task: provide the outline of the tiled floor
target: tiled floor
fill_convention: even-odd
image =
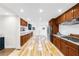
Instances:
[[[6,48],[2,50],[0,50],[0,56],[7,56],[13,52],[15,50],[12,48]]]
[[[63,55],[52,43],[43,36],[35,36],[31,38],[21,49],[22,50],[15,50],[12,54],[11,52],[10,57],[11,55],[22,56],[63,56]]]

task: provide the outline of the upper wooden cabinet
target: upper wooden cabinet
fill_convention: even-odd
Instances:
[[[51,33],[52,35],[54,33],[55,35],[58,31],[59,26],[57,25],[59,25],[56,20],[57,19],[52,19],[52,21],[50,21]]]
[[[76,18],[79,18],[79,3],[77,4],[70,9],[65,12],[58,17],[56,18],[59,20],[57,20],[59,24],[63,23],[65,21],[70,21]]]
[[[74,18],[79,18],[79,2],[74,8]]]
[[[66,21],[71,20],[75,17],[74,16],[73,9],[68,10],[65,14],[65,19]]]
[[[52,26],[53,22],[51,19],[49,22],[49,26]]]
[[[23,26],[27,26],[27,22],[21,18],[20,21],[20,25]]]
[[[58,24],[59,24],[65,21],[65,14],[62,15],[57,18]]]

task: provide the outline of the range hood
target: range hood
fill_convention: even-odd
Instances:
[[[60,24],[65,25],[72,25],[79,24],[79,18],[75,19],[69,21],[66,21]]]

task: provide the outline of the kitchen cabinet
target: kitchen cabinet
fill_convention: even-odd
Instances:
[[[57,17],[57,22],[60,24],[66,21],[70,21],[74,19],[79,18],[79,3],[77,4],[62,14]]]
[[[55,45],[59,48],[57,49],[60,49],[60,39],[59,37],[56,41],[57,44]]]
[[[65,20],[68,21],[72,20],[74,17],[73,8],[69,10],[65,13]]]
[[[68,47],[64,41],[64,40],[61,39],[61,43],[60,46],[61,44],[61,49],[60,49],[62,53],[66,56],[68,56]]]
[[[50,31],[50,38],[51,42],[53,42],[52,38],[53,40],[53,35],[51,34],[56,34],[59,30],[59,24],[57,23],[57,19],[52,19],[49,21]]]
[[[57,18],[58,24],[59,24],[65,21],[65,14],[62,15]]]
[[[78,56],[79,55],[78,50],[78,49],[73,48],[75,47],[69,46],[68,49],[69,47],[68,51],[69,49],[68,54],[69,52],[68,56]]]
[[[71,21],[74,17],[74,12],[73,8],[69,10],[58,17],[57,16],[57,20],[58,24],[60,24],[66,21]]]
[[[79,18],[79,2],[74,8],[74,18]]]
[[[60,49],[60,38],[58,38],[54,36],[53,35],[54,40],[53,38],[53,43],[56,47],[57,46],[58,49]]]
[[[20,41],[20,45],[22,46],[32,37],[33,33],[32,32],[27,34],[26,34],[20,37],[21,38]]]
[[[21,46],[25,44],[27,41],[27,35],[23,35],[25,36],[21,36]]]
[[[52,26],[52,18],[49,22],[49,26]]]
[[[66,56],[79,56],[79,46],[71,42],[65,40],[61,38],[54,36],[53,39],[54,37],[53,42],[53,44]]]
[[[60,24],[66,21],[70,21],[74,19],[79,18],[79,3],[77,3],[77,4],[63,13],[54,19],[57,19],[56,23],[57,21],[59,25]],[[52,19],[51,21],[53,21]],[[52,26],[52,23],[51,24]]]
[[[23,26],[27,26],[28,23],[23,19],[21,17],[20,21],[20,25]]]
[[[53,40],[52,40],[54,45],[57,46],[56,44],[57,44],[56,40],[58,39],[54,36],[53,35]]]
[[[57,25],[55,20],[53,23],[52,29],[52,33],[56,34],[58,31],[58,27],[59,29],[58,25],[58,23]]]
[[[49,22],[51,30],[51,35],[52,33],[56,34],[59,30],[58,31],[59,25],[56,20],[57,19],[53,19]]]
[[[70,42],[66,42],[68,46],[69,50],[68,52],[70,53],[67,55],[72,56],[78,56],[79,54],[79,46]]]

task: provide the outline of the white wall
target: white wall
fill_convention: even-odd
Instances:
[[[68,35],[71,33],[75,34],[79,34],[79,24],[74,24],[76,25],[59,25],[59,31],[61,34]]]
[[[47,26],[46,25],[42,25],[38,24],[40,25],[36,26],[35,27],[34,35],[41,35],[47,37]],[[45,29],[43,31],[43,27],[45,27]]]
[[[17,17],[13,16],[9,16],[5,15],[7,16],[0,16],[0,35],[4,36],[5,38],[5,48],[19,48],[20,46],[20,19]]]

